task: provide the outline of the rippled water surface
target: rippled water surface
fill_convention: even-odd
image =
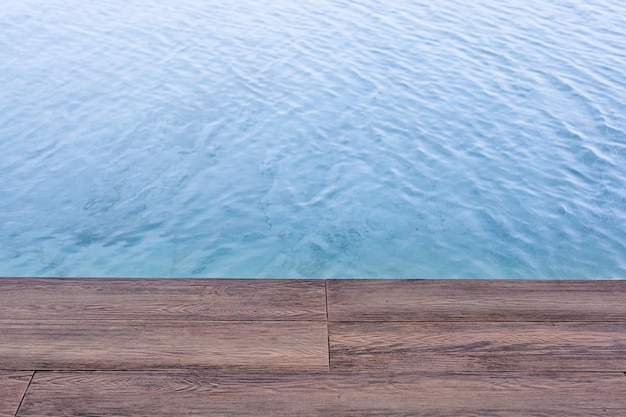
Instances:
[[[0,9],[0,276],[249,277],[383,277],[626,278],[626,2],[610,0],[396,0],[253,0],[168,0],[152,1],[4,0]]]

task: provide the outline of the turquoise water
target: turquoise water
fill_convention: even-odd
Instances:
[[[626,278],[626,2],[609,0],[526,0],[522,1],[402,0],[231,1],[170,0],[150,1],[4,0],[0,9],[0,276],[237,277]]]

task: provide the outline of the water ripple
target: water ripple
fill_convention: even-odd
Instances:
[[[605,0],[583,3],[571,0],[511,2],[328,0],[298,2],[244,1],[226,3],[189,0],[150,3],[115,0],[86,6],[77,0],[12,0],[0,10],[0,175],[0,275],[29,276],[424,277],[586,278],[626,276],[626,169],[626,38],[623,29],[624,4]]]

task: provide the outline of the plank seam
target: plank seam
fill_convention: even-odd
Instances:
[[[231,370],[219,370],[217,374],[215,369],[191,367],[189,368],[130,368],[126,369],[116,368],[107,369],[85,368],[60,368],[38,369],[35,373],[44,374],[48,373],[69,374],[83,373],[88,374],[104,374],[121,373],[144,374],[185,375],[191,374],[196,375],[204,375],[208,377],[244,377],[252,375],[270,376],[275,375],[328,375],[329,371],[319,370],[273,370],[261,369]],[[332,371],[329,375],[370,375],[374,374],[385,375],[414,375],[418,374],[423,376],[438,375],[454,375],[465,376],[491,374],[560,375],[577,375],[586,374],[595,375],[599,374],[612,375],[617,373],[613,370],[586,370],[525,370],[515,369],[489,370],[443,371],[435,371],[429,370],[419,371],[396,370],[388,371],[384,369],[373,368],[365,370],[346,370]],[[17,372],[25,370],[5,369],[5,371]],[[626,372],[621,372],[626,378]]]
[[[330,355],[331,351],[330,342],[330,326],[329,321],[328,298],[328,290],[327,286],[328,280],[324,280],[325,298],[326,323],[327,333],[327,345],[328,367],[329,373],[331,370],[331,360]]]
[[[486,323],[503,324],[525,323],[534,324],[542,324],[555,326],[559,324],[600,324],[602,323],[614,325],[618,324],[623,325],[624,323],[623,319],[621,320],[591,320],[587,319],[581,320],[507,320],[473,319],[452,319],[448,320],[432,319],[413,319],[409,320],[385,319],[360,320],[356,319],[341,319],[332,321],[333,324],[350,323],[360,323],[364,324],[383,323],[398,324],[407,323],[430,323],[434,324],[447,323],[473,323],[482,324]]]
[[[38,371],[32,371],[32,373],[26,389],[25,389],[19,404],[15,412],[14,416],[17,417],[24,401],[30,387],[34,378],[35,374]]]
[[[141,326],[147,323],[154,323],[177,324],[185,317],[191,323],[197,323],[201,324],[208,323],[240,323],[244,324],[265,323],[273,323],[277,322],[286,323],[320,323],[321,319],[261,319],[257,320],[251,319],[238,320],[236,319],[230,320],[218,319],[220,320],[202,319],[193,319],[193,315],[177,317],[169,319],[133,318],[123,318],[77,319],[41,319],[33,323],[34,320],[29,318],[21,319],[12,319],[8,320],[0,319],[0,324],[7,325],[29,323],[35,327],[40,324],[44,325],[63,326],[68,322],[75,323],[87,323],[120,322],[128,323],[133,326]]]
[[[297,317],[285,318],[276,317],[258,318],[224,318],[214,319],[203,317],[198,317],[193,314],[188,314],[163,318],[154,318],[147,316],[130,317],[88,318],[64,318],[20,317],[8,319],[0,319],[0,324],[31,322],[35,325],[40,324],[55,324],[63,322],[87,323],[104,321],[113,322],[128,322],[134,324],[140,322],[165,323],[177,322],[186,319],[195,323],[244,323],[267,322],[319,322],[321,318],[301,318]],[[503,319],[484,317],[451,318],[443,319],[432,317],[424,318],[409,318],[405,319],[391,318],[339,318],[331,321],[335,323],[374,323],[378,322],[395,323],[466,323],[470,322],[483,323],[541,323],[554,325],[560,323],[584,323],[595,324],[599,323],[616,324],[624,324],[623,318],[604,318],[600,319],[588,318],[573,319],[565,318],[553,318],[524,320],[524,318],[510,319]],[[326,292],[326,307],[325,312],[318,312],[314,315],[324,316],[325,320],[330,321],[329,316],[328,301]]]

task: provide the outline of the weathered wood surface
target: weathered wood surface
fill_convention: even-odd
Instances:
[[[329,320],[334,321],[547,321],[626,321],[626,281],[533,281],[511,280],[327,280]]]
[[[212,376],[200,373],[132,373],[128,372],[70,373],[36,373],[18,416],[161,416],[188,415],[277,417],[312,416],[432,416],[536,416],[555,417],[596,416],[626,416],[626,385],[623,374],[512,374],[490,373],[468,374],[369,373],[365,374],[247,374]]]
[[[17,410],[34,373],[32,372],[22,372],[0,371],[0,417],[14,417]]]
[[[28,320],[79,319],[146,319],[150,320],[175,319],[182,317],[192,317],[199,320],[326,320],[325,283],[321,280],[236,280],[202,279],[46,279],[0,278],[0,319]]]
[[[47,321],[33,324],[27,321],[0,321],[2,332],[0,339],[0,369],[38,370],[107,369],[112,370],[194,368],[289,370],[328,370],[327,325],[323,322],[299,322],[287,321],[217,322],[197,320],[193,318],[182,318],[175,321],[147,321],[136,320],[125,322],[107,320],[63,321]]]
[[[341,322],[330,323],[329,332],[331,371],[391,370],[402,371],[616,371],[626,369],[626,323],[499,323],[437,322],[433,323],[381,322]]]
[[[0,415],[12,416],[27,387],[18,416],[56,416],[201,415],[224,416],[552,416],[626,416],[626,281],[536,281],[216,280],[0,279]]]

